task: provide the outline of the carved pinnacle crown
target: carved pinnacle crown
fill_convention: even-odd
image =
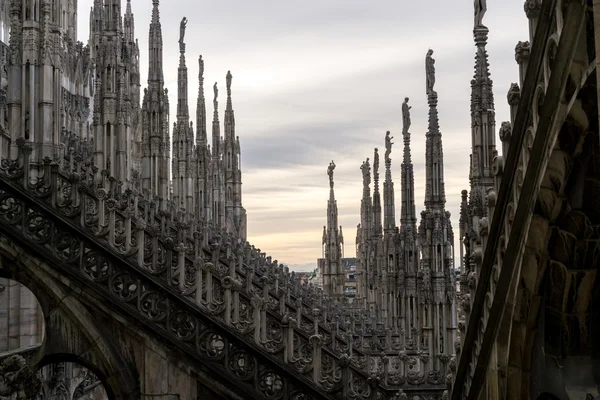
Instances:
[[[199,77],[202,81],[203,80],[204,66],[204,62],[202,58],[202,55],[199,55],[198,64],[199,62]]]
[[[214,97],[213,102],[215,110],[217,109],[218,91],[217,82],[215,82],[213,86]]]
[[[228,71],[226,77],[226,87],[228,96],[231,96],[231,91],[232,75],[230,71]]]
[[[474,24],[475,28],[483,26],[483,18],[487,10],[487,1],[485,0],[475,0],[474,3]]]
[[[426,92],[429,98],[436,96],[436,92],[434,91],[435,79],[435,59],[432,58],[433,50],[429,49],[427,53],[425,62],[426,72]]]
[[[333,178],[334,170],[336,166],[336,165],[333,160],[332,160],[328,167],[327,172],[329,179],[330,186],[332,189],[334,185]]]
[[[153,4],[152,19],[151,23],[154,24],[158,24],[159,22],[159,8],[158,10],[159,4],[159,0],[153,0]]]

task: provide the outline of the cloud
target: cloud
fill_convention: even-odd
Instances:
[[[179,22],[185,14],[189,19],[186,35],[190,108],[191,118],[195,123],[198,66],[197,59],[201,53],[204,59],[209,137],[212,117],[212,83],[216,81],[223,90],[227,69],[232,71],[236,130],[242,146],[243,201],[248,213],[248,232],[251,243],[293,268],[311,269],[321,255],[321,233],[325,223],[329,189],[326,168],[332,159],[336,161],[335,192],[339,214],[339,224],[343,226],[346,256],[354,256],[356,226],[360,219],[360,202],[362,191],[361,163],[367,156],[372,159],[374,146],[383,153],[385,131],[389,129],[396,138],[392,154],[392,173],[395,185],[396,224],[400,215],[400,166],[402,161],[401,116],[400,106],[405,96],[410,97],[412,121],[411,139],[415,178],[415,199],[417,214],[423,209],[425,150],[428,110],[425,92],[424,56],[428,48],[434,49],[440,127],[443,137],[447,207],[451,214],[457,240],[460,191],[468,186],[468,156],[470,152],[470,81],[473,75],[475,49],[472,37],[473,12],[471,2],[381,0],[367,4],[364,0],[305,0],[301,2],[281,2],[273,0],[206,2],[199,7],[196,0],[161,1],[160,11],[163,30],[165,82],[170,94],[172,120],[176,110]],[[510,83],[519,79],[513,51],[518,40],[528,40],[528,27],[521,0],[507,0],[489,5],[484,21],[491,31],[488,46],[496,103],[497,124],[509,118],[506,96]],[[131,0],[140,44],[142,81],[144,87],[148,65],[147,37],[152,5],[148,0]],[[79,0],[79,38],[87,41],[87,13],[94,0]],[[225,100],[220,97],[221,122]]]

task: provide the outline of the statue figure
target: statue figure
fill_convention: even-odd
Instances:
[[[217,82],[215,82],[213,86],[214,96],[213,102],[214,106],[215,111],[217,108],[218,102],[217,104],[218,93]]]
[[[360,168],[362,172],[363,176],[363,183],[364,187],[368,187],[370,183],[370,169],[369,158],[367,158],[365,162],[363,162]]]
[[[482,21],[486,11],[487,11],[487,1],[485,0],[474,0],[474,27],[483,26]]]
[[[204,62],[202,58],[202,55],[200,55],[199,58],[198,63],[199,61],[199,77],[202,78],[203,78],[204,70]]]
[[[379,179],[379,172],[378,174],[379,168],[379,157],[378,150],[376,147],[374,150],[373,175],[373,177],[375,181],[378,181]]]
[[[334,184],[333,181],[333,173],[336,166],[336,165],[333,160],[332,160],[328,167],[327,173],[329,177],[330,188],[331,187],[332,189]]]
[[[435,60],[432,58],[433,50],[429,49],[426,56],[426,93],[429,95],[434,93],[433,89],[435,82]]]
[[[186,26],[188,21],[186,17],[183,17],[180,24],[180,39],[179,37],[180,50],[183,51],[184,39]]]
[[[231,96],[231,90],[232,74],[228,70],[226,77],[226,87],[228,96]]]
[[[385,145],[386,149],[385,156],[385,160],[388,161],[389,159],[389,155],[390,155],[393,143],[391,140],[394,138],[390,136],[390,131],[388,131],[386,132],[385,141]]]
[[[409,98],[405,97],[404,101],[402,104],[403,125],[403,132],[408,133],[411,123],[410,114],[410,110],[412,107],[408,105]]]

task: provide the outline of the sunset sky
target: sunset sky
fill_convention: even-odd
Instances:
[[[373,147],[384,148],[385,131],[389,129],[396,138],[392,154],[392,174],[395,185],[397,225],[400,211],[400,184],[402,104],[404,97],[410,97],[412,124],[411,128],[417,212],[423,209],[425,140],[427,125],[427,105],[425,91],[425,53],[432,47],[436,61],[436,88],[439,98],[439,116],[444,145],[445,177],[447,204],[457,239],[460,191],[468,187],[468,162],[470,151],[470,82],[474,72],[473,2],[469,0],[305,0],[301,1],[233,0],[225,1],[172,0],[161,2],[160,14],[163,31],[165,84],[169,91],[172,117],[174,121],[176,106],[179,24],[184,15],[189,20],[186,32],[186,51],[189,80],[190,114],[195,125],[195,107],[198,90],[198,56],[202,54],[205,64],[205,96],[212,100],[212,84],[217,80],[223,97],[227,70],[233,74],[232,98],[242,151],[243,204],[248,212],[248,241],[297,271],[313,269],[321,252],[322,229],[325,224],[328,193],[327,165],[335,160],[335,191],[345,242],[345,256],[354,257],[356,228],[359,222],[362,187],[361,163],[367,157],[373,158]],[[518,41],[529,40],[527,19],[523,10],[523,0],[489,0],[484,23],[490,30],[488,49],[495,95],[497,127],[509,117],[506,96],[510,83],[519,80],[513,49]],[[131,0],[141,53],[142,88],[146,86],[148,63],[148,32],[153,0]],[[78,39],[87,42],[89,34],[89,12],[94,0],[79,0]],[[209,128],[212,104],[208,101]],[[221,122],[225,102],[221,97]]]

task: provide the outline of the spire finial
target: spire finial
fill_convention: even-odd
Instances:
[[[204,62],[202,58],[202,55],[199,55],[198,64],[199,62],[199,79],[202,80],[203,80],[204,68]]]
[[[228,70],[226,77],[226,88],[228,97],[232,96],[231,95],[231,91],[232,75],[230,71]]]
[[[385,141],[385,147],[386,149],[385,154],[385,158],[386,164],[390,158],[391,157],[389,157],[391,153],[393,142],[391,141],[393,138],[394,137],[390,136],[390,131],[388,131],[386,132]]]
[[[474,3],[474,27],[476,28],[482,26],[483,26],[483,18],[487,10],[487,1],[485,0],[475,0]]]
[[[217,82],[215,82],[213,86],[214,96],[213,102],[214,108],[216,111],[218,107],[218,100],[217,102],[218,96],[218,91]]]
[[[180,52],[183,53],[185,52],[185,45],[184,41],[185,33],[186,26],[188,21],[186,17],[184,16],[181,21],[180,24],[180,36],[179,40]]]
[[[412,107],[408,105],[409,99],[408,97],[405,97],[404,101],[402,104],[403,126],[403,134],[405,135],[409,135],[409,130],[411,123],[410,114],[410,110]]]
[[[426,188],[425,203],[427,210],[431,207],[443,207],[445,203],[445,194],[443,174],[443,157],[441,133],[439,129],[439,124],[437,106],[438,100],[437,93],[433,89],[435,81],[435,69],[434,65],[435,61],[432,57],[433,50],[429,49],[426,58],[427,94],[429,107],[428,130],[426,134]]]
[[[152,24],[156,24],[159,23],[159,0],[153,0],[153,5],[152,18],[151,22]]]
[[[333,178],[334,170],[336,166],[336,165],[333,160],[332,160],[328,167],[327,172],[327,173],[329,177],[330,188],[334,189],[333,188],[334,184]]]
[[[370,174],[371,170],[369,161],[369,157],[362,164],[360,168],[362,172],[363,176],[363,186],[365,190],[369,188],[368,187],[370,183]]]
[[[429,99],[437,94],[434,90],[435,78],[435,61],[432,56],[434,50],[429,49],[427,53],[425,62],[426,68],[426,92]]]

